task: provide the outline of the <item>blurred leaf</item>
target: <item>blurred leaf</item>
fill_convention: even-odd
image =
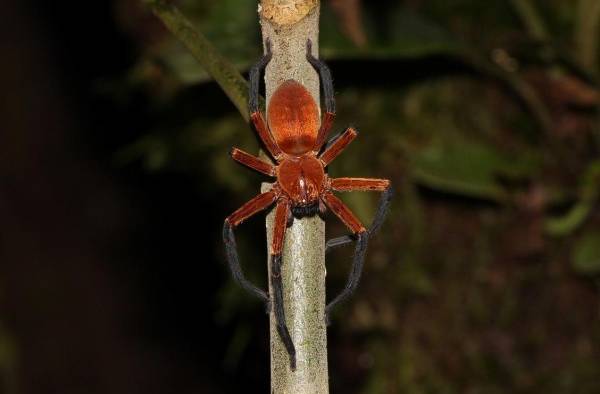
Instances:
[[[247,105],[248,83],[228,60],[218,52],[211,42],[201,33],[196,29],[193,23],[189,20],[176,8],[163,0],[146,0],[149,6],[155,14],[165,25],[181,43],[183,43],[198,62],[216,81],[238,109],[241,115],[247,122],[249,119],[248,107]]]
[[[597,0],[579,0],[577,7],[577,18],[575,26],[574,40],[578,51],[577,56],[581,65],[592,73],[598,76],[597,64],[598,66],[600,35],[600,2]]]
[[[367,25],[368,46],[359,48],[336,31],[332,31],[336,24],[325,24],[326,27],[322,27],[322,38],[321,51],[326,58],[359,58],[382,59],[401,59],[443,55],[460,55],[463,45],[448,32],[430,20],[404,7],[398,7],[390,14],[390,20],[386,25],[390,29],[384,34],[377,34],[376,30],[381,28],[380,21],[373,19]]]
[[[224,54],[237,70],[243,70],[249,67],[261,54],[260,38],[257,20],[257,3],[245,0],[223,0],[211,3],[207,9],[198,6],[197,2],[188,1],[181,4],[182,13],[186,15],[194,25],[198,26],[219,51]],[[178,78],[182,82],[187,84],[203,82],[213,78],[204,68],[200,68],[191,53],[174,40],[167,40],[159,53],[159,57]]]
[[[363,5],[361,0],[330,0],[329,4],[331,8],[335,13],[345,36],[353,42],[356,46],[361,47],[365,46],[367,40],[362,21],[363,9],[362,11]]]
[[[448,53],[456,53],[459,49],[463,47],[462,43],[458,40],[449,32],[424,16],[405,8],[400,8],[390,23],[393,27],[393,33],[390,38],[393,43],[393,48],[397,48],[395,52],[403,54],[410,57],[430,55],[436,55]]]
[[[541,41],[545,41],[549,39],[548,33],[543,20],[537,11],[535,4],[530,0],[511,0],[510,3],[514,8],[515,12],[517,13],[528,30],[530,35],[537,40]]]
[[[545,230],[548,234],[555,236],[563,236],[571,233],[581,226],[588,217],[597,202],[600,192],[600,161],[592,161],[589,165],[587,170],[582,179],[579,195],[579,200],[564,216],[546,219]]]
[[[558,236],[562,236],[570,234],[580,226],[588,216],[593,206],[592,202],[582,200],[573,206],[564,216],[546,219],[545,230],[549,235]]]
[[[165,139],[157,135],[146,135],[130,145],[124,147],[115,153],[114,159],[116,165],[123,166],[138,159],[143,159],[143,163],[146,170],[151,171],[157,171],[163,168],[168,163],[170,154],[168,143]]]
[[[414,155],[412,159],[413,169],[413,174],[418,182],[433,189],[478,198],[490,199],[496,201],[503,201],[507,195],[497,180],[502,176],[516,178],[531,174],[536,170],[537,166],[536,162],[526,157],[509,157],[498,152],[490,146],[465,141],[459,142],[455,141],[450,143],[439,143],[433,144]]]
[[[597,232],[586,233],[578,240],[573,249],[572,256],[572,263],[575,271],[581,274],[591,275],[600,273],[600,232],[596,231]]]

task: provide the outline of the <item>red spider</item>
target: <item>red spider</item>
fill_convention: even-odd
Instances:
[[[236,148],[231,151],[232,158],[242,164],[261,173],[277,179],[270,190],[255,197],[225,219],[223,234],[228,262],[234,278],[244,289],[261,299],[270,307],[269,295],[246,280],[240,266],[233,229],[250,217],[275,204],[274,230],[270,248],[271,260],[271,282],[273,290],[273,305],[279,333],[290,356],[291,368],[295,370],[295,349],[285,322],[281,278],[282,250],[286,229],[293,219],[323,213],[327,207],[349,228],[353,235],[336,238],[327,242],[327,250],[349,243],[356,239],[356,246],[353,258],[353,267],[344,290],[325,307],[325,318],[328,323],[331,309],[350,295],[357,286],[361,273],[369,235],[376,231],[383,221],[392,193],[389,180],[364,178],[329,178],[325,169],[347,146],[357,135],[357,130],[350,128],[322,148],[335,116],[335,106],[332,83],[329,70],[323,62],[312,56],[310,39],[307,43],[307,59],[320,75],[324,93],[326,112],[319,128],[319,108],[306,88],[294,80],[286,80],[274,92],[269,103],[266,122],[258,107],[259,76],[272,57],[270,42],[266,43],[267,53],[250,71],[250,97],[249,104],[252,121],[261,140],[276,164],[271,164]],[[383,191],[379,207],[371,228],[367,230],[343,202],[334,195],[332,191]]]

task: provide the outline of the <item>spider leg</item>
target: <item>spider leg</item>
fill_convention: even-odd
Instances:
[[[381,179],[351,178],[338,178],[332,180],[331,185],[333,190],[342,191],[382,191],[377,210],[371,225],[368,230],[369,238],[378,231],[384,220],[388,210],[390,202],[393,196],[393,190],[390,184],[389,180]],[[349,235],[331,239],[327,241],[325,253],[327,254],[332,250],[348,244],[355,240]]]
[[[353,233],[356,237],[357,241],[353,257],[352,268],[346,283],[345,288],[325,307],[325,320],[328,325],[330,321],[329,317],[332,309],[338,304],[342,302],[354,292],[359,282],[364,263],[364,259],[367,247],[369,234],[361,223],[344,203],[330,192],[326,192],[322,198],[327,206]]]
[[[232,275],[235,281],[245,290],[249,293],[265,302],[268,311],[270,305],[268,296],[266,292],[260,289],[247,280],[240,266],[235,237],[233,230],[241,223],[255,214],[267,208],[275,202],[279,195],[274,191],[270,191],[261,194],[253,198],[225,219],[223,229],[223,237],[227,261]]]
[[[275,167],[271,164],[264,161],[259,158],[241,150],[237,148],[232,148],[230,154],[233,159],[239,163],[265,175],[273,177],[275,176]]]
[[[249,77],[250,81],[249,94],[249,105],[250,117],[260,138],[271,156],[277,160],[281,156],[282,152],[270,132],[265,121],[264,117],[259,108],[258,102],[259,92],[259,81],[261,72],[265,68],[272,58],[271,45],[270,41],[268,39],[265,44],[266,46],[266,53],[250,70]]]
[[[338,132],[338,133],[328,139],[323,145],[321,149],[321,152],[324,152],[326,150],[335,142],[342,136],[343,132]]]
[[[266,53],[259,59],[257,63],[252,66],[249,73],[250,84],[249,97],[249,109],[251,113],[259,112],[259,83],[260,75],[272,58],[271,44],[270,40],[267,39],[265,43]]]
[[[285,316],[283,294],[283,288],[281,272],[282,260],[282,251],[285,234],[287,226],[288,216],[290,210],[290,206],[287,200],[283,199],[278,202],[275,213],[273,234],[271,248],[271,284],[273,292],[273,306],[275,319],[278,333],[290,357],[290,367],[293,372],[296,368],[296,351],[286,323]]]
[[[332,79],[330,71],[326,64],[312,55],[312,43],[310,39],[307,42],[307,52],[306,57],[309,62],[318,72],[320,76],[323,89],[326,112],[322,121],[313,150],[318,151],[322,145],[333,124],[335,117],[335,102]]]
[[[353,127],[349,127],[327,147],[319,157],[324,166],[328,165],[357,137],[358,133]]]

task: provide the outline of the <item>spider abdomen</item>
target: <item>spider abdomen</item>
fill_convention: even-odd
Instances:
[[[296,81],[292,80],[287,80],[280,85],[275,91],[272,96],[268,106],[267,115],[268,124],[271,132],[278,146],[286,153],[294,155],[301,155],[313,149],[317,136],[320,122],[318,106],[309,91],[302,85]]]
[[[324,188],[325,175],[322,163],[313,155],[308,154],[303,156],[297,157],[292,156],[283,160],[277,168],[277,172],[278,182],[282,189],[289,197],[293,205],[300,205],[304,206],[311,205],[318,201],[319,196]]]

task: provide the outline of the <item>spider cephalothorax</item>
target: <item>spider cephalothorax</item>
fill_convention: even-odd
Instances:
[[[276,178],[270,190],[253,198],[226,219],[223,232],[227,257],[233,276],[242,287],[274,308],[278,331],[290,356],[291,368],[295,370],[295,348],[286,325],[283,304],[281,273],[281,255],[286,229],[293,219],[322,213],[327,207],[351,230],[352,236],[340,237],[327,242],[327,250],[356,241],[352,270],[344,290],[327,305],[325,310],[327,322],[331,309],[350,295],[356,287],[361,274],[368,238],[382,223],[392,194],[389,181],[385,179],[357,178],[330,178],[324,170],[346,147],[359,134],[352,128],[348,128],[323,149],[324,142],[335,118],[335,105],[330,73],[326,65],[311,55],[311,42],[307,41],[307,59],[320,74],[325,98],[325,114],[320,122],[318,105],[306,88],[294,80],[286,80],[274,91],[268,106],[266,122],[258,107],[259,74],[271,59],[270,42],[266,43],[267,53],[250,71],[250,109],[252,121],[259,136],[275,163],[274,165],[236,148],[230,152],[234,160],[263,174]],[[250,217],[275,204],[275,215],[272,242],[270,246],[271,266],[272,304],[267,293],[246,280],[240,266],[233,229]],[[378,209],[370,229],[366,229],[345,204],[332,193],[336,191],[365,191],[370,190],[383,192]]]

